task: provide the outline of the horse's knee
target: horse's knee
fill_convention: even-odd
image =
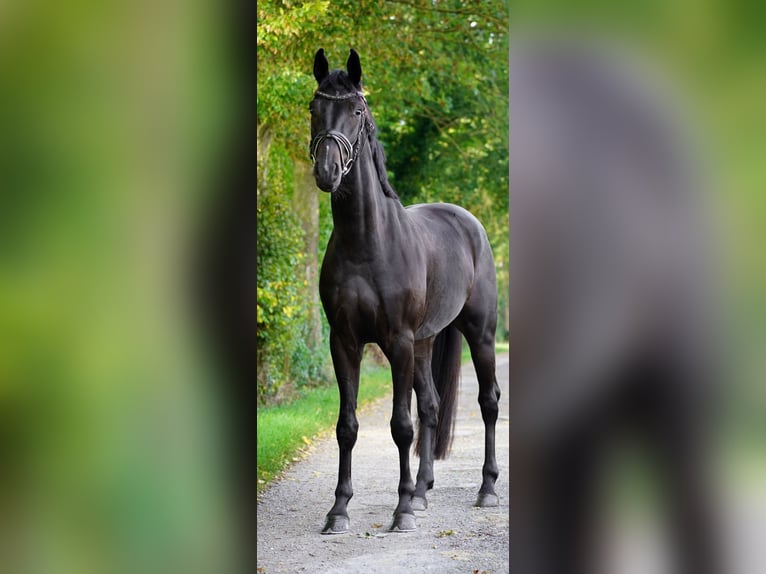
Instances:
[[[399,413],[395,412],[390,423],[392,436],[396,445],[401,448],[404,447],[409,448],[413,440],[414,432],[412,422],[408,413]]]
[[[351,449],[355,444],[358,432],[358,421],[353,413],[346,414],[341,414],[336,425],[336,437],[340,448]]]

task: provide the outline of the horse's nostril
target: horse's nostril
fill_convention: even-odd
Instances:
[[[333,179],[337,179],[339,177],[340,173],[340,167],[338,163],[337,162],[333,164],[333,166],[332,175]]]

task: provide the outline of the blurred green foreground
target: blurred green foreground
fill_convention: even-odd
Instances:
[[[0,369],[0,571],[5,573],[226,572],[234,567],[232,523],[222,461],[223,411],[212,369],[184,294],[189,291],[187,268],[213,184],[212,179],[232,122],[233,102],[223,4],[211,1],[171,2],[86,2],[3,2],[0,8]]]

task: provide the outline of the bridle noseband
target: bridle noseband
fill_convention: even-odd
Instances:
[[[341,177],[344,177],[350,170],[359,153],[362,141],[362,134],[367,123],[367,103],[362,92],[359,91],[341,95],[331,95],[317,90],[314,94],[314,98],[320,98],[335,101],[342,101],[357,97],[361,98],[364,103],[365,111],[365,116],[362,120],[357,135],[356,141],[352,144],[348,138],[342,133],[336,130],[329,130],[319,133],[311,140],[310,147],[310,157],[313,165],[316,163],[316,152],[320,144],[326,139],[333,139],[338,145],[341,157],[342,172]],[[375,128],[370,124],[371,131]]]

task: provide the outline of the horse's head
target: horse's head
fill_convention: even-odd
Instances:
[[[347,71],[336,70],[331,73],[323,49],[319,49],[315,56],[313,72],[318,84],[314,97],[309,107],[311,114],[311,135],[310,152],[314,168],[313,172],[318,187],[327,192],[337,191],[343,177],[350,171],[363,143],[363,133],[368,123],[368,108],[361,90],[361,81],[362,71],[358,54],[352,49],[346,65]]]

